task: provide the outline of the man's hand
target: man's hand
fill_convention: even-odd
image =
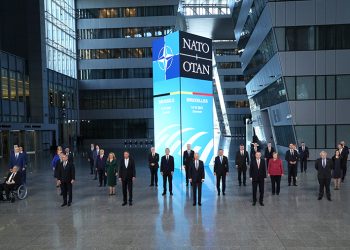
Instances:
[[[75,181],[73,178],[71,181],[71,183],[72,185]]]
[[[122,180],[120,177],[119,179],[120,183]]]
[[[162,176],[163,176],[163,172],[160,172]]]
[[[136,177],[133,177],[132,180],[135,181]]]
[[[204,179],[200,180],[203,182],[204,182]]]
[[[26,168],[22,168],[22,171],[25,171]]]
[[[107,176],[107,173],[105,173],[105,176]]]
[[[216,176],[216,172],[214,172],[214,176]]]
[[[192,179],[190,179],[189,180],[192,184]]]
[[[238,168],[238,165],[235,165],[236,168]]]
[[[90,162],[90,159],[88,157],[88,162]]]
[[[173,173],[175,172],[171,172],[172,177],[173,175]]]
[[[151,162],[151,166],[154,166],[156,164],[152,163]]]
[[[270,177],[270,174],[266,175],[269,177]]]
[[[61,184],[61,181],[59,180],[57,180],[57,186]]]
[[[252,178],[249,179],[252,181]]]

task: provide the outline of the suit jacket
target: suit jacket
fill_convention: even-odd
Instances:
[[[322,159],[320,158],[315,161],[315,167],[318,173],[318,178],[331,178],[331,172],[333,168],[333,161],[331,159],[327,158],[326,161],[326,165],[324,168],[322,165]]]
[[[235,162],[236,165],[243,170],[246,170],[247,168],[247,164],[249,164],[249,156],[247,151],[244,151],[244,155],[242,156],[240,152],[240,151],[239,149],[236,153]]]
[[[285,158],[286,162],[287,160],[288,166],[295,166],[298,164],[290,164],[290,161],[297,162],[298,160],[299,155],[297,151],[295,149],[293,155],[291,153],[289,149],[286,153]]]
[[[204,164],[203,161],[199,160],[198,161],[198,169],[195,168],[195,161],[194,161],[190,164],[189,173],[189,179],[192,179],[192,182],[195,183],[201,183],[203,178],[204,180],[205,178]]]
[[[216,156],[214,162],[214,173],[219,176],[224,175],[228,172],[229,172],[228,158],[225,156],[223,156],[222,161],[222,163],[221,164],[220,157],[221,156]]]
[[[132,180],[132,178],[136,177],[136,170],[135,163],[133,159],[129,157],[128,166],[125,166],[125,159],[123,158],[120,162],[118,174],[119,178],[121,178],[123,181],[128,180]]]
[[[166,159],[166,155],[165,155],[161,157],[161,163],[160,172],[162,172],[164,176],[165,175],[170,175],[172,171],[173,173],[174,171],[174,157],[170,155],[168,161]]]
[[[307,160],[309,157],[309,151],[308,147],[305,146],[304,151],[303,152],[302,147],[299,147],[299,156],[300,160]]]
[[[28,156],[26,152],[24,151],[21,153],[23,157],[23,161],[24,165],[27,165],[28,163]]]
[[[273,154],[275,151],[275,150],[272,146],[270,151],[270,153],[267,146],[265,149],[264,156],[264,158],[268,159],[272,159],[273,158]]]
[[[13,180],[16,183],[13,185],[18,186],[22,183],[20,182],[22,182],[21,173],[18,171],[14,177]],[[12,172],[9,172],[5,181],[6,184],[7,180],[8,182],[12,174]]]
[[[107,160],[107,156],[105,155],[103,155],[102,160],[100,156],[99,155],[96,159],[96,166],[97,170],[104,171],[105,171],[106,163]]]
[[[191,150],[189,155],[186,149],[183,153],[183,165],[186,165],[184,166],[189,167],[191,163],[194,159],[194,152],[195,151]]]
[[[67,162],[67,164],[65,168],[63,162],[59,162],[59,163],[57,167],[56,174],[56,178],[62,182],[71,182],[71,180],[75,180],[75,168],[73,163]]]
[[[262,180],[265,178],[266,178],[266,169],[265,160],[261,159],[260,160],[260,166],[258,169],[257,161],[255,158],[251,161],[250,168],[250,179],[251,177],[253,181],[257,181]]]
[[[99,156],[99,151],[96,150],[96,148],[93,152],[93,153],[94,167],[96,165],[96,161],[98,156]]]
[[[12,167],[17,166],[19,167],[19,171],[21,171],[25,164],[24,163],[24,158],[22,154],[20,153],[18,153],[18,157],[16,159],[15,153],[11,153],[10,158],[9,164],[9,168],[14,168]]]
[[[88,159],[93,162],[94,162],[94,151],[96,150],[91,150],[91,148],[88,152]]]
[[[343,150],[342,148],[341,156],[343,160],[342,159],[342,164],[345,165],[346,165],[348,158],[349,152],[349,148],[346,146],[344,146]]]
[[[159,154],[157,153],[156,152],[153,158],[152,154],[151,152],[148,156],[148,159],[149,167],[158,168],[159,166]],[[151,166],[152,163],[156,164],[153,166]]]
[[[68,161],[71,163],[75,162],[74,161],[74,157],[72,152],[69,152],[68,155]]]

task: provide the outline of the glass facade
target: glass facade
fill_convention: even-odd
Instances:
[[[242,81],[245,81],[245,77],[242,75],[224,75],[223,77],[223,81],[226,82]]]
[[[304,26],[282,27],[278,27],[274,28],[275,30],[278,46],[279,51],[302,51],[325,50],[331,50],[350,49],[350,24],[340,24],[336,25],[320,25]]]
[[[171,5],[166,5],[162,6],[153,6],[131,7],[105,8],[85,9],[79,9],[78,11],[79,19],[107,18],[113,18],[134,17],[157,16],[173,16],[176,12],[175,6]]]
[[[76,45],[76,33],[75,10],[75,0],[45,0],[45,29],[46,51],[47,68],[71,77],[77,78]]]
[[[224,102],[226,103],[226,108],[249,108],[249,102],[247,101],[228,101]]]
[[[80,79],[83,80],[104,79],[120,79],[141,78],[152,78],[152,68],[128,68],[124,69],[92,69],[80,70]]]
[[[223,95],[246,95],[247,93],[245,88],[224,88],[222,89]]]
[[[0,51],[0,122],[17,122],[21,123],[26,122],[30,122],[30,104],[29,100],[30,88],[29,78],[26,74],[26,64],[24,59],[4,52]]]
[[[220,69],[228,69],[237,68],[241,68],[241,63],[239,62],[217,62],[217,68]]]
[[[149,138],[153,138],[153,119],[105,119],[103,120],[82,120],[80,129],[82,133],[86,139],[126,139]]]
[[[321,76],[288,76],[284,77],[286,84],[288,95],[288,100],[323,100],[346,99],[350,99],[350,75],[329,75],[325,76],[319,75]]]
[[[152,57],[152,49],[150,48],[123,48],[121,49],[83,49],[79,50],[79,55],[80,59],[88,60],[91,59],[109,59],[130,58],[148,58]]]
[[[170,33],[175,30],[175,26],[159,26],[157,27],[137,27],[119,28],[115,28],[93,29],[81,29],[77,32],[79,32],[79,39],[100,39],[121,38],[130,38],[149,37],[153,37],[164,36]]]
[[[239,51],[236,47],[235,49],[216,49],[215,51],[215,55],[218,56],[226,56],[239,55],[239,54],[238,50]]]
[[[93,90],[80,90],[80,109],[84,110],[95,109],[138,109],[153,108],[153,90],[149,88],[143,88],[139,89],[127,89]]]

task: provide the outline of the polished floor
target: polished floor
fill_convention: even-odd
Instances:
[[[239,187],[236,180],[237,176],[233,168],[228,176],[226,196],[217,197],[214,178],[210,169],[206,169],[206,178],[203,190],[202,207],[192,207],[191,190],[185,187],[183,174],[178,169],[174,175],[174,197],[162,196],[162,180],[160,180],[158,189],[149,187],[149,171],[144,162],[145,151],[134,151],[137,161],[137,179],[134,186],[134,206],[122,207],[121,187],[118,183],[116,196],[108,197],[107,188],[97,186],[97,182],[90,177],[87,162],[80,156],[76,157],[77,179],[74,190],[72,207],[60,207],[62,200],[54,184],[49,164],[50,159],[48,155],[39,156],[32,161],[32,168],[28,178],[29,194],[26,200],[0,204],[0,249],[173,249],[350,249],[350,184],[346,182],[339,191],[332,191],[333,202],[317,200],[317,184],[315,172],[310,162],[308,174],[299,174],[297,187],[288,187],[285,176],[282,181],[282,188],[280,196],[271,196],[270,181],[266,181],[265,207],[251,205],[251,185]]]

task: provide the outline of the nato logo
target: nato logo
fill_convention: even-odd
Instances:
[[[152,54],[153,62],[153,75],[154,81],[162,81],[178,77],[180,76],[179,61],[179,55],[173,48],[171,43],[167,44],[166,43],[164,38],[159,38],[161,39],[154,40],[152,49],[153,55]]]

